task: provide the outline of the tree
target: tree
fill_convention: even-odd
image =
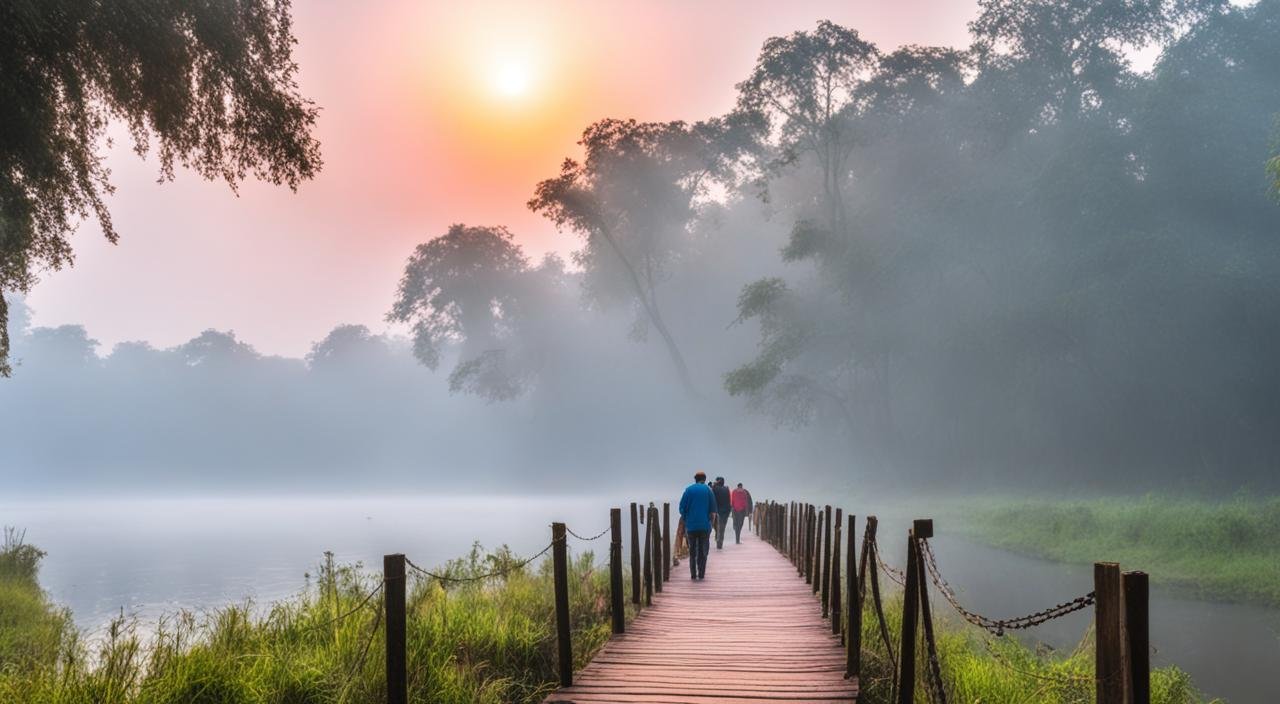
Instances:
[[[764,43],[752,74],[739,85],[739,111],[763,114],[776,131],[784,153],[783,164],[807,155],[817,159],[822,175],[822,195],[827,225],[834,232],[843,233],[845,222],[843,191],[848,178],[847,161],[854,145],[849,113],[856,109],[862,83],[876,66],[878,53],[874,45],[861,39],[857,31],[822,20],[812,32],[798,31],[786,37],[772,37]]]
[[[605,306],[626,300],[637,308],[636,336],[642,338],[650,325],[661,337],[684,390],[697,394],[686,360],[663,315],[658,293],[669,265],[683,253],[697,200],[713,180],[730,174],[734,157],[750,147],[739,135],[750,128],[749,121],[712,121],[691,126],[683,122],[653,123],[609,119],[590,125],[579,142],[586,154],[581,162],[566,158],[559,176],[539,183],[528,206],[561,227],[571,229],[583,239],[583,248],[574,253],[574,260],[583,268],[586,294],[594,304]]]
[[[521,355],[509,348],[519,341],[517,333],[523,311],[531,301],[530,280],[533,275],[527,259],[506,227],[484,227],[455,224],[444,234],[418,246],[407,263],[392,310],[387,320],[411,325],[415,357],[432,371],[438,368],[444,347],[455,344],[460,347],[459,359],[450,376],[450,390],[473,392],[492,401],[513,399],[523,392],[531,372]]]
[[[100,151],[110,122],[124,122],[139,156],[156,149],[162,178],[171,180],[178,164],[234,187],[249,175],[294,189],[321,168],[319,145],[311,136],[317,109],[298,94],[289,0],[239,0],[207,3],[31,2],[0,4],[0,168],[0,291],[29,292],[40,270],[55,270],[73,263],[70,235],[80,218],[95,216],[111,243],[119,238],[104,199],[113,190]],[[8,375],[7,306],[0,295],[0,375]]]

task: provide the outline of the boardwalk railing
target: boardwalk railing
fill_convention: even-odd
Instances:
[[[854,557],[855,516],[831,507],[799,502],[764,501],[755,505],[754,524],[757,534],[791,561],[819,599],[824,618],[830,617],[833,632],[843,633],[849,678],[861,675],[862,615],[867,606],[878,622],[878,634],[894,667],[894,702],[912,704],[920,673],[933,701],[946,703],[949,696],[942,678],[930,598],[930,584],[962,619],[1000,638],[1008,631],[1031,628],[1092,606],[1095,614],[1095,673],[1093,679],[1098,704],[1150,704],[1150,673],[1148,619],[1148,576],[1140,571],[1121,572],[1119,564],[1111,562],[1094,563],[1094,591],[1035,613],[1013,618],[993,619],[964,606],[941,572],[930,540],[935,533],[932,519],[915,520],[906,535],[906,569],[897,570],[884,562],[877,540],[878,518],[867,516],[856,568]],[[902,587],[903,599],[900,638],[895,648],[884,613],[879,578],[882,574]],[[925,660],[919,668],[916,662],[918,638],[923,638]],[[840,550],[842,539],[846,542],[845,577],[841,578]],[[870,584],[871,604],[865,603]]]
[[[914,703],[918,679],[929,689],[930,699],[944,704],[949,700],[936,644],[930,586],[964,620],[998,638],[1013,630],[1031,628],[1086,608],[1094,607],[1096,650],[1094,682],[1098,704],[1150,704],[1147,574],[1121,571],[1117,562],[1094,563],[1094,591],[1032,614],[1011,618],[989,618],[966,607],[943,576],[931,540],[935,533],[932,519],[915,520],[907,532],[904,570],[885,563],[878,542],[878,520],[867,515],[859,548],[855,550],[855,516],[840,509],[801,502],[757,501],[751,514],[751,530],[793,564],[844,649],[844,677],[856,680],[861,674],[864,611],[877,620],[875,632],[894,667],[892,700],[900,704]],[[627,583],[623,561],[622,508],[610,508],[608,527],[596,535],[582,536],[563,523],[551,524],[551,540],[540,552],[487,573],[462,577],[425,570],[400,553],[384,556],[382,584],[340,620],[373,604],[381,591],[385,638],[387,704],[408,704],[406,584],[409,569],[444,584],[502,578],[552,552],[559,680],[562,688],[573,685],[572,626],[569,609],[568,538],[591,542],[609,535],[610,619],[613,634],[626,632],[628,599],[635,610],[651,606],[671,576],[672,550],[670,505],[630,503],[630,595],[623,592]],[[900,636],[895,644],[884,611],[880,575],[902,587],[903,599]],[[924,662],[917,664],[917,644],[923,645]],[[377,627],[376,623],[364,648],[365,656]]]

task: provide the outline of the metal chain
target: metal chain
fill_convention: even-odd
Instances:
[[[947,581],[942,578],[934,553],[927,539],[920,539],[920,544],[923,550],[927,569],[934,585],[953,608],[968,622],[998,636],[1002,636],[1006,630],[1019,630],[1037,626],[1091,606],[1095,603],[1096,597],[1094,591],[1088,594],[1029,615],[1008,619],[994,619],[969,611],[960,604],[954,591]]]
[[[375,620],[362,649],[360,656],[352,668],[348,672],[340,691],[340,697],[344,699],[348,689],[354,682],[357,676],[363,668],[368,656],[372,642],[374,639],[381,624],[383,613],[383,609],[377,609]]]
[[[366,596],[360,601],[358,605],[346,612],[340,615],[321,623],[305,627],[304,630],[309,631],[327,627],[344,620],[364,608],[382,589],[386,582],[382,582]]]
[[[566,526],[566,532],[570,535],[580,540],[588,542],[596,540],[602,537],[611,530],[612,526],[608,526],[597,534],[591,537],[584,537],[578,534]]]
[[[882,560],[880,550],[877,542],[873,538],[872,549],[878,565],[883,572],[893,581],[899,585],[905,587],[906,579],[905,571],[891,567]]]
[[[421,574],[441,582],[464,583],[482,581],[501,576],[505,576],[514,571],[521,569],[548,552],[555,544],[554,540],[536,554],[519,562],[485,574],[466,577],[455,577],[437,574],[418,566],[406,557],[406,564],[412,569]]]

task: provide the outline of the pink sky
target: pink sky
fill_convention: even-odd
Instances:
[[[453,222],[508,225],[531,255],[572,249],[576,242],[524,208],[537,180],[554,175],[563,157],[577,155],[575,141],[587,123],[609,116],[646,120],[699,119],[727,112],[735,100],[734,85],[748,74],[763,40],[829,19],[856,29],[885,51],[909,43],[964,46],[977,3],[972,0],[608,2],[514,3],[295,2],[295,28],[302,91],[322,108],[317,129],[325,160],[323,172],[297,192],[250,182],[235,197],[226,186],[180,172],[174,183],[157,184],[157,164],[138,159],[120,138],[107,159],[118,191],[108,200],[122,240],[118,246],[107,245],[95,223],[86,223],[75,236],[76,267],[47,275],[30,298],[38,326],[80,322],[105,346],[138,338],[162,347],[184,341],[206,328],[230,329],[265,353],[299,356],[338,323],[363,323],[380,332],[405,260],[415,245],[442,233]],[[503,81],[514,81],[527,91],[514,98],[501,95]]]

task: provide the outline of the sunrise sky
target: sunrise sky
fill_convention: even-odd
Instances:
[[[555,175],[563,158],[577,155],[576,140],[584,126],[603,117],[632,117],[643,120],[697,119],[725,113],[734,103],[734,85],[749,73],[763,40],[829,19],[856,29],[884,50],[907,44],[967,45],[966,23],[976,14],[976,0],[591,2],[519,3],[334,2],[297,0],[294,11],[301,90],[322,108],[317,128],[326,166],[294,195],[288,189],[246,182],[237,197],[226,187],[181,171],[174,183],[157,184],[157,163],[138,159],[121,132],[107,160],[118,192],[108,201],[122,238],[118,247],[105,243],[95,222],[85,224],[73,239],[78,259],[76,268],[46,275],[29,300],[38,325],[84,323],[106,352],[118,341],[141,339],[162,347],[184,341],[206,328],[230,329],[265,353],[299,356],[338,323],[363,323],[380,332],[405,259],[416,244],[443,233],[451,222],[508,225],[531,255],[573,249],[575,240],[524,208],[537,180]]]

